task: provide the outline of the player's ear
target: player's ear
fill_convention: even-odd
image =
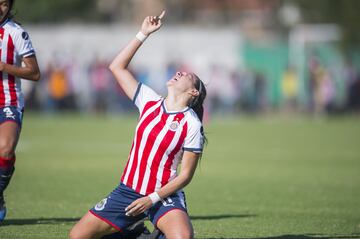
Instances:
[[[191,89],[190,92],[191,96],[196,97],[199,95],[199,91],[195,89]]]

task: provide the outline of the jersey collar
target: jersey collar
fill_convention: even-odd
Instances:
[[[0,22],[0,27],[2,27],[7,23],[9,22],[9,18],[6,18],[1,24]]]
[[[174,114],[183,113],[189,110],[190,108],[188,106],[181,111],[168,111],[166,108],[165,101],[165,97],[162,101],[162,107],[165,113],[168,114]]]

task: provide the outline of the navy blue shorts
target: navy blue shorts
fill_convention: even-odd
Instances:
[[[159,219],[163,216],[168,212],[175,209],[179,209],[187,213],[185,198],[184,192],[182,190],[168,197],[157,203],[144,213],[136,216],[125,216],[125,208],[138,198],[145,197],[132,189],[121,183],[118,187],[105,198],[102,200],[89,211],[94,215],[120,231],[124,231],[130,226],[136,222],[145,218],[145,217],[149,217],[150,221],[156,226]]]
[[[10,106],[6,107],[0,108],[0,124],[1,124],[8,121],[12,121],[16,123],[21,127],[22,123],[23,111],[13,106]]]

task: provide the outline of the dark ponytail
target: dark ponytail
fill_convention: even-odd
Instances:
[[[203,103],[206,97],[207,92],[204,83],[195,75],[196,76],[196,80],[195,85],[196,90],[198,90],[199,94],[198,96],[194,97],[195,98],[190,101],[189,107],[192,108],[197,115],[200,121],[203,122],[203,114],[204,112]]]
[[[4,19],[8,18],[9,19],[13,19],[14,17],[14,13],[13,15],[12,11],[14,4],[15,0],[9,0],[9,10],[7,14],[7,17]]]
[[[9,0],[9,11],[11,11],[14,3],[16,1],[14,0]]]
[[[199,95],[193,98],[190,102],[189,107],[193,109],[193,110],[196,114],[201,122],[203,122],[204,109],[203,104],[206,97],[207,93],[204,83],[199,79],[199,77],[194,74],[194,75],[196,79],[195,84],[196,91],[197,89],[199,93]],[[203,126],[201,129],[201,134],[203,135],[205,144],[207,143],[207,139],[204,133]]]

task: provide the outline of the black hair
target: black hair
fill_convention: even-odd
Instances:
[[[195,87],[196,89],[199,93],[199,95],[193,98],[190,102],[189,107],[192,108],[197,115],[201,122],[203,122],[203,114],[204,112],[203,103],[206,97],[207,92],[204,83],[199,79],[201,78],[197,77],[194,73],[195,79],[196,77],[195,83]]]
[[[203,104],[206,97],[207,93],[205,85],[200,79],[199,77],[194,74],[195,78],[196,78],[194,86],[199,93],[199,95],[195,97],[190,101],[189,106],[189,107],[193,109],[196,114],[201,122],[203,122],[204,110]],[[203,127],[201,127],[201,134],[203,135],[204,139],[204,143],[207,143],[207,139],[204,133]]]
[[[6,17],[4,18],[7,19],[12,19],[14,18],[14,14],[12,12],[13,7],[15,2],[15,0],[8,0],[9,6],[9,10]]]
[[[10,4],[9,9],[11,12],[14,2],[16,1],[14,0],[9,0],[9,6]]]

